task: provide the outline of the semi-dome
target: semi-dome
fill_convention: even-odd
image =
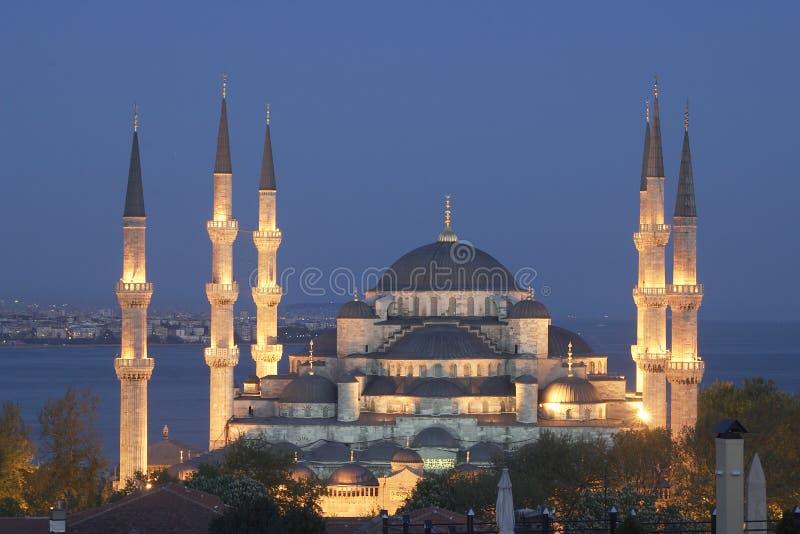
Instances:
[[[412,443],[412,447],[416,448],[427,447],[458,448],[458,442],[447,430],[441,427],[428,427],[417,434]]]
[[[392,463],[403,464],[412,464],[412,466],[422,465],[423,461],[422,457],[415,451],[408,448],[404,448],[399,450],[392,456],[391,461]]]
[[[401,447],[394,442],[389,440],[384,440],[373,444],[359,453],[358,460],[366,462],[385,462],[391,460],[392,457]]]
[[[280,403],[335,403],[337,400],[337,389],[335,384],[328,379],[320,375],[312,374],[306,374],[291,381],[284,389],[279,398]]]
[[[308,467],[300,463],[294,463],[289,467],[288,472],[289,477],[296,482],[303,482],[311,480],[316,480],[316,474]]]
[[[465,241],[438,241],[417,248],[400,257],[385,271],[373,290],[378,292],[404,290],[423,291],[485,290],[502,291],[519,289],[510,271],[495,258]]]
[[[489,346],[475,334],[455,325],[439,325],[433,324],[414,330],[402,337],[389,347],[385,354],[394,359],[438,359],[479,358],[496,354],[495,350]]]
[[[378,480],[370,470],[356,463],[349,463],[335,470],[331,475],[327,485],[330,486],[364,486],[375,487],[379,486]]]
[[[342,305],[338,313],[338,318],[349,319],[375,319],[375,312],[369,304],[360,300],[352,300]]]
[[[550,324],[548,332],[548,356],[553,357],[563,357],[567,355],[569,342],[573,343],[573,355],[589,355],[593,354],[593,349],[580,335],[564,328]]]
[[[508,315],[508,319],[546,319],[551,317],[545,305],[539,301],[528,298],[518,301],[511,309]]]
[[[551,383],[542,391],[541,403],[582,404],[602,402],[595,388],[588,380],[578,377],[573,376],[571,377],[562,377],[555,380]]]
[[[465,395],[465,392],[460,385],[453,381],[442,378],[430,378],[428,379],[420,379],[408,391],[407,395],[417,397],[457,397]]]

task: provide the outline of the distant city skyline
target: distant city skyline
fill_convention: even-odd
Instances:
[[[147,2],[125,13],[105,4],[50,5],[44,18],[36,6],[14,4],[0,31],[8,79],[0,88],[0,155],[6,171],[0,209],[3,224],[0,298],[88,307],[117,307],[113,289],[121,259],[121,220],[129,157],[133,102],[138,102],[143,183],[148,216],[148,277],[155,285],[152,309],[208,310],[204,287],[212,268],[205,222],[211,215],[212,176],[222,72],[227,73],[235,215],[242,231],[234,246],[235,277],[244,288],[256,265],[256,250],[248,234],[257,225],[258,183],[266,103],[271,106],[281,242],[278,271],[295,269],[282,302],[343,301],[346,291],[316,297],[300,290],[300,273],[316,267],[325,280],[340,267],[357,273],[383,268],[414,247],[435,241],[442,228],[444,194],[452,194],[454,231],[503,262],[512,271],[535,269],[534,287],[554,316],[634,318],[631,290],[636,278],[636,251],[630,236],[636,228],[644,109],[656,72],[660,79],[667,211],[674,206],[685,100],[690,99],[692,151],[699,223],[698,270],[707,292],[700,319],[800,319],[791,281],[800,259],[792,229],[800,183],[795,179],[798,109],[792,101],[800,76],[792,66],[800,41],[794,27],[800,8],[792,4],[764,7],[741,2],[719,7],[684,3],[645,8],[637,4],[568,8],[512,3],[502,11],[487,5],[446,3],[416,7],[361,3],[262,6],[251,13],[237,7],[192,8]],[[242,292],[236,309],[255,310],[249,292]]]

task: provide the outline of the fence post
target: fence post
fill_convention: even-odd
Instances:
[[[467,534],[474,534],[474,515],[475,515],[474,511],[471,507],[467,513]]]
[[[388,534],[389,530],[389,520],[388,511],[384,509],[385,510],[381,510],[380,515],[382,519],[382,533],[384,534]]]
[[[425,534],[432,534],[432,520],[425,520],[424,525],[424,530]]]
[[[410,526],[410,515],[405,513],[402,517],[402,530],[403,534],[409,534]]]
[[[609,516],[609,534],[615,534],[617,526],[618,512],[615,506],[612,505],[608,512]]]
[[[715,505],[711,510],[711,534],[716,534],[717,532],[717,509]]]

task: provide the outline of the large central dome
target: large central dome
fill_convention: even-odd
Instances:
[[[519,289],[510,271],[491,255],[464,241],[438,241],[412,250],[398,259],[384,273],[373,290],[378,292],[403,290],[414,291],[447,291],[470,290],[506,291]]]

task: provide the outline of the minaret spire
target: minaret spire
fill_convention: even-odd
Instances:
[[[222,95],[217,144],[214,173],[219,174],[232,174],[232,170],[229,139],[226,101],[227,91],[227,76],[223,74]]]
[[[445,198],[444,223],[444,230],[439,234],[438,241],[441,242],[454,242],[458,241],[458,237],[453,231],[451,227],[451,211],[450,194],[447,194]]]
[[[697,217],[696,210],[694,188],[691,155],[689,139],[689,110],[687,102],[684,114],[684,133],[676,201],[674,213],[674,217]]]
[[[138,133],[138,107],[134,104],[133,136],[129,168],[127,188],[123,217],[145,217],[145,211],[139,150]]]
[[[276,183],[273,158],[271,142],[270,121],[270,105],[267,103],[266,112],[266,126],[261,169],[260,175],[259,188],[260,191],[276,191]]]
[[[658,78],[656,77],[654,83],[654,93],[651,132],[648,160],[647,176],[652,177],[664,177],[664,170],[662,149],[661,136],[659,105],[659,95]]]
[[[644,142],[642,162],[640,184],[640,191],[647,191],[647,184],[648,162],[650,146],[650,108],[649,101],[646,101],[646,120],[644,136]]]

